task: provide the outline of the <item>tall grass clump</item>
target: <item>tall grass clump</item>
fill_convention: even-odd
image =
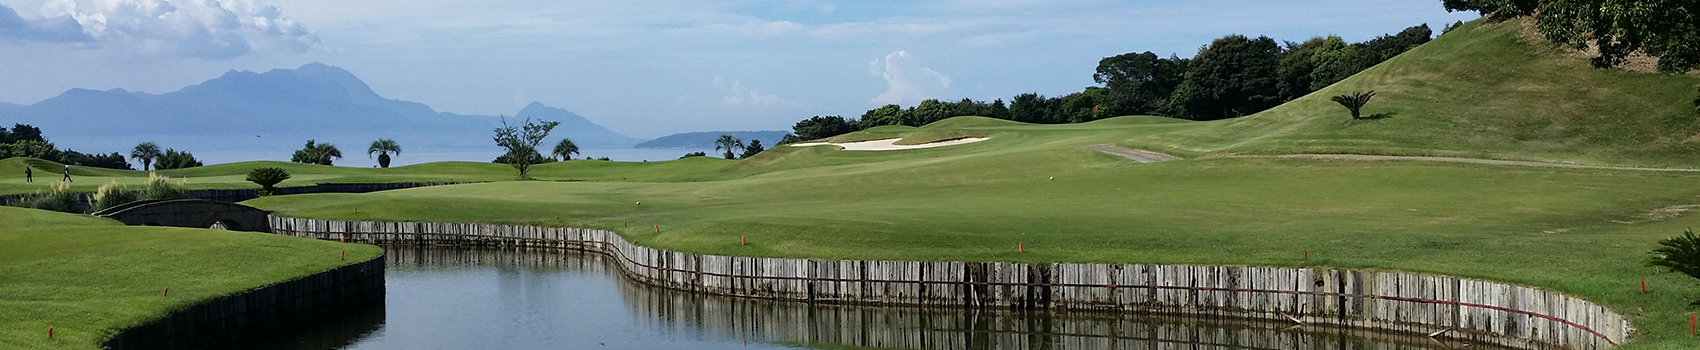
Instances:
[[[90,211],[100,211],[121,204],[139,200],[139,193],[122,186],[114,180],[99,187],[93,195],[92,207]]]
[[[154,173],[150,173],[147,184],[141,190],[138,199],[151,199],[155,200],[174,199],[184,199],[193,198],[192,194],[187,190],[185,185],[181,183],[177,184],[172,184],[167,176]]]
[[[50,187],[49,192],[36,194],[24,202],[25,206],[30,208],[63,212],[72,213],[78,213],[77,194],[70,192],[70,183],[65,181],[60,181],[53,183]]]

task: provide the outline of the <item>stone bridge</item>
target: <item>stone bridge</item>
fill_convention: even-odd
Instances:
[[[270,212],[235,203],[201,199],[176,199],[174,200],[149,200],[128,203],[94,213],[93,215],[115,219],[127,225],[162,226],[222,229],[240,231],[271,232],[267,216]]]

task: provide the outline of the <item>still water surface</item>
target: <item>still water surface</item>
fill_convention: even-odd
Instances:
[[[1162,349],[1436,350],[1461,348],[1467,344],[1439,341],[1418,335],[1398,335],[1352,330],[1236,320],[1158,317],[1121,314],[1021,312],[813,305],[696,295],[639,285],[623,278],[609,259],[599,255],[556,251],[475,250],[411,247],[387,247],[386,295],[381,305],[347,310],[340,315],[229,345],[233,348],[306,350],[339,349],[790,349],[818,346],[917,349]],[[1488,345],[1468,344],[1470,349],[1496,350]]]

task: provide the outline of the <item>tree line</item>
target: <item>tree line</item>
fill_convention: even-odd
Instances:
[[[919,126],[949,118],[961,116],[977,116],[1040,124],[1077,123],[1125,115],[1156,115],[1193,120],[1215,120],[1250,115],[1312,93],[1432,40],[1433,30],[1426,24],[1352,44],[1337,36],[1316,37],[1300,42],[1280,41],[1264,36],[1229,35],[1214,40],[1192,57],[1162,57],[1151,51],[1126,53],[1101,59],[1092,78],[1099,84],[1069,95],[1049,97],[1035,93],[1018,94],[1009,100],[979,101],[966,98],[952,103],[929,98],[910,108],[890,104],[869,110],[854,120],[836,116],[817,116],[797,122],[785,143],[824,138],[883,125]]]
[[[57,162],[62,164],[125,170],[133,170],[125,156],[117,152],[107,154],[97,153],[83,153],[68,149],[59,149],[43,136],[41,129],[27,124],[15,124],[11,129],[0,127],[0,159],[19,157],[33,158]],[[132,154],[132,158],[144,162],[144,168],[158,160],[157,169],[170,169],[191,167],[202,165],[190,152],[171,149],[161,151],[150,142],[139,146]],[[143,145],[150,147],[144,152]]]

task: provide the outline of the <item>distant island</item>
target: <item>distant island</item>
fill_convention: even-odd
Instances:
[[[737,137],[746,144],[753,140],[760,140],[764,146],[769,147],[778,143],[789,132],[785,131],[712,131],[708,132],[693,132],[673,134],[636,144],[633,148],[666,149],[711,149],[715,147],[715,141],[722,135],[731,134]]]

